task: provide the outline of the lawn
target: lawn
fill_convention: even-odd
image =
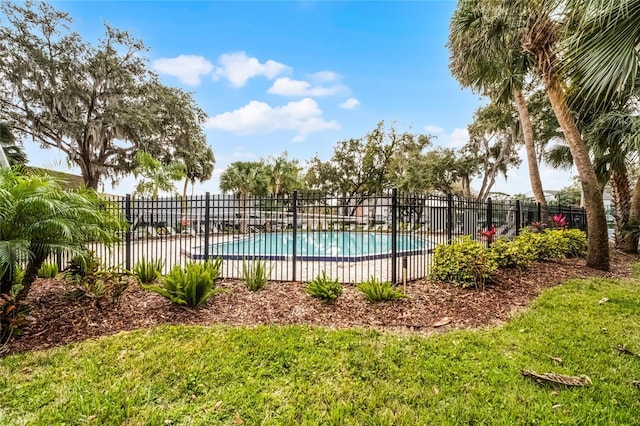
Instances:
[[[545,291],[528,310],[501,327],[475,331],[456,331],[425,336],[396,334],[358,329],[336,330],[306,326],[210,327],[188,326],[164,326],[120,334],[45,351],[13,355],[0,360],[0,424],[101,424],[156,425],[353,424],[381,425],[424,424],[640,424],[640,365],[640,358],[616,349],[622,343],[632,352],[640,353],[640,286],[637,280],[620,281],[597,278],[589,280],[575,280]],[[520,374],[522,369],[570,375],[589,375],[593,385],[573,388],[540,384]]]

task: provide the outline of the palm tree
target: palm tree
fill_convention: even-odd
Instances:
[[[536,200],[546,210],[547,204],[542,185],[535,146],[535,138],[527,103],[523,93],[524,79],[530,74],[533,64],[530,56],[524,53],[519,45],[513,42],[513,29],[507,26],[512,22],[508,15],[509,10],[483,0],[464,0],[459,2],[451,21],[448,45],[451,52],[450,70],[460,83],[502,102],[515,102],[527,156],[529,175],[533,193]]]
[[[617,100],[622,102],[638,93],[637,75],[638,71],[638,47],[640,43],[640,0],[556,0],[549,5],[551,9],[564,11],[565,15],[578,21],[578,28],[572,30],[561,47],[563,60],[560,65],[562,70],[579,89],[579,97],[586,100],[585,104],[591,108],[606,106]]]
[[[301,167],[299,165],[297,160],[289,160],[286,152],[274,159],[267,166],[266,174],[269,180],[268,187],[272,195],[276,197],[287,195],[303,186],[300,176]]]
[[[123,222],[113,214],[113,210],[105,207],[105,202],[94,192],[88,189],[81,192],[64,190],[55,178],[45,175],[25,175],[15,170],[3,169],[0,172],[0,293],[8,293],[15,283],[16,271],[21,263],[26,261],[26,268],[17,297],[18,302],[23,300],[27,295],[43,262],[53,253],[68,253],[73,255],[85,253],[84,244],[88,241],[96,241],[108,244],[115,240],[115,230],[124,228]]]
[[[183,190],[183,199],[186,199],[188,186],[189,183],[195,183],[196,181],[203,182],[211,178],[213,174],[215,162],[215,157],[211,148],[207,146],[208,147],[201,147],[196,154],[188,155],[175,155],[185,166],[185,180]]]
[[[569,105],[567,87],[558,65],[558,43],[562,28],[557,9],[549,8],[549,1],[516,0],[508,4],[509,16],[517,23],[511,27],[520,29],[515,34],[523,50],[533,57],[536,70],[542,81],[557,119],[570,150],[581,182],[584,203],[587,213],[587,226],[589,230],[588,248],[586,263],[588,267],[605,270],[609,269],[609,254],[608,233],[604,205],[598,179],[587,148],[577,124],[574,114]]]
[[[142,177],[135,188],[135,193],[145,197],[158,198],[160,191],[165,192],[176,193],[174,182],[181,179],[185,176],[185,167],[183,163],[179,162],[174,162],[167,164],[163,164],[148,153],[140,151],[134,156],[136,167],[133,171],[135,178]]]
[[[595,170],[599,180],[601,192],[608,183],[611,189],[615,206],[616,234],[616,247],[628,253],[637,253],[638,237],[624,231],[629,223],[640,220],[640,178],[636,183],[632,193],[629,169],[637,163],[640,146],[640,118],[627,109],[619,109],[600,114],[590,123],[586,127],[584,139],[590,151]],[[569,169],[573,163],[573,158],[569,147],[565,144],[557,144],[545,153],[545,157],[548,162],[555,167]]]
[[[624,231],[629,222],[637,222],[640,218],[640,180],[637,181],[632,195],[629,177],[629,166],[637,163],[640,146],[640,117],[631,114],[630,110],[618,110],[603,114],[593,122],[585,136],[586,140],[591,148],[594,156],[594,164],[599,175],[604,180],[608,180],[611,186],[615,205],[616,235],[616,246],[628,253],[638,253],[638,236]]]
[[[268,180],[265,171],[265,165],[261,162],[245,162],[239,161],[230,164],[220,177],[220,189],[224,192],[232,192],[237,195],[240,201],[240,229],[242,233],[246,233],[248,228],[248,224],[246,220],[247,214],[246,214],[248,198],[252,195],[264,195],[267,190]]]

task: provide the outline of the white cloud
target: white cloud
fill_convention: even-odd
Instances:
[[[339,74],[332,71],[321,71],[309,75],[308,78],[317,83],[321,83],[332,82],[338,81],[340,78]]]
[[[200,76],[208,74],[215,68],[208,60],[201,56],[189,55],[181,55],[174,58],[161,58],[153,61],[153,68],[160,73],[177,77],[182,82],[188,85],[195,86],[200,84]]]
[[[248,57],[244,51],[221,55],[218,61],[219,65],[216,69],[213,75],[214,81],[224,77],[229,80],[233,86],[239,87],[243,87],[250,78],[261,76],[272,79],[281,74],[290,70],[288,66],[269,59],[264,63],[260,63],[258,59],[254,57]]]
[[[279,107],[272,107],[264,102],[254,101],[234,111],[216,115],[208,119],[206,127],[218,129],[241,135],[262,134],[270,133],[281,130],[293,130],[298,132],[293,141],[298,142],[304,140],[309,134],[321,131],[341,128],[336,120],[326,121],[321,117],[323,113],[315,101],[309,98],[305,98],[299,101],[291,102]]]
[[[444,128],[438,126],[432,125],[428,125],[424,127],[424,130],[429,133],[437,135],[440,134],[444,133]]]
[[[522,193],[528,196],[533,197],[529,175],[525,149],[521,148],[518,153],[523,160],[521,164],[518,168],[508,170],[508,177],[506,181],[501,175],[497,180],[491,191],[498,192],[502,192],[513,195]],[[568,170],[555,169],[543,163],[539,165],[539,169],[543,186],[546,190],[558,190],[571,184],[571,178],[576,172],[574,167]],[[474,186],[479,187],[480,183],[479,179],[475,179]]]
[[[344,86],[338,85],[329,87],[319,86],[314,86],[309,82],[301,80],[294,80],[288,77],[276,79],[272,86],[268,89],[268,93],[284,96],[330,96],[338,94],[346,90]]]
[[[465,145],[469,140],[469,136],[468,132],[466,128],[457,128],[445,138],[447,147],[452,148],[459,148]]]
[[[235,145],[231,153],[221,154],[216,154],[216,166],[224,166],[222,170],[229,164],[236,161],[248,161],[258,159],[258,155],[245,149],[247,148],[241,145]]]
[[[341,108],[346,109],[352,109],[359,105],[360,103],[358,99],[354,98],[350,98],[339,104],[340,109]]]

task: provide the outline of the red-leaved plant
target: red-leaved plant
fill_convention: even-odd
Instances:
[[[479,231],[479,234],[485,238],[489,243],[492,243],[495,235],[496,233],[496,229],[494,224],[490,229],[483,231]]]
[[[559,213],[549,218],[549,222],[550,222],[553,228],[560,229],[565,229],[567,226],[567,220],[565,216],[561,213]]]

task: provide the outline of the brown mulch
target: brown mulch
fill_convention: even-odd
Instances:
[[[193,324],[204,325],[221,324],[255,326],[261,324],[307,324],[334,328],[365,327],[395,331],[423,333],[452,328],[477,328],[501,323],[523,308],[544,289],[557,285],[571,278],[586,278],[599,276],[620,278],[631,276],[633,263],[639,258],[612,251],[611,272],[605,272],[586,268],[584,259],[569,259],[557,262],[535,264],[525,270],[503,270],[484,291],[459,288],[423,280],[407,283],[408,300],[370,304],[354,286],[345,286],[343,293],[334,304],[325,304],[304,293],[304,284],[299,282],[272,282],[259,292],[250,292],[241,280],[223,280],[218,284],[226,290],[210,299],[203,308],[197,311],[176,306],[157,294],[145,291],[133,284],[126,290],[116,307],[108,301],[99,306],[92,302],[72,302],[65,297],[65,284],[54,279],[36,281],[27,300],[33,307],[23,335],[9,343],[5,348],[7,354],[48,348],[86,339],[115,334],[120,331],[145,328],[163,324]]]

